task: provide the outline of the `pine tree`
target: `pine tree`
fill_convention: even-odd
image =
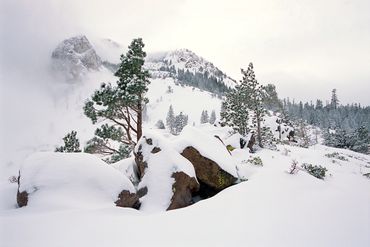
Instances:
[[[170,132],[170,133],[174,133],[175,131],[175,118],[174,111],[172,105],[170,105],[167,115],[166,122],[166,124]]]
[[[333,109],[337,109],[338,105],[339,105],[339,101],[336,93],[336,89],[334,89],[332,90],[331,103],[331,108]]]
[[[109,122],[96,130],[96,137],[90,140],[88,150],[111,155],[120,153],[120,149],[122,150],[127,146],[133,147],[142,135],[143,112],[144,107],[148,100],[145,96],[149,82],[149,72],[143,67],[146,54],[143,50],[144,44],[141,38],[133,40],[128,48],[128,53],[121,55],[121,62],[117,71],[114,75],[119,78],[115,86],[110,83],[100,85],[100,89],[95,91],[91,98],[85,103],[84,110],[85,115],[91,119],[94,125],[99,120]],[[110,141],[117,141],[123,146],[116,149],[110,143]]]
[[[226,94],[226,99],[222,102],[221,111],[221,120],[223,125],[227,125],[231,127],[236,131],[243,136],[246,136],[249,132],[249,128],[248,124],[249,114],[246,101],[247,94],[243,89],[245,88],[238,84],[233,90]]]
[[[211,115],[209,121],[210,124],[214,124],[216,120],[216,115],[215,110],[212,110]]]
[[[201,114],[200,123],[202,124],[207,123],[209,122],[209,118],[207,110],[203,110]]]
[[[176,135],[180,134],[183,129],[188,123],[188,116],[180,112],[179,115],[176,116],[174,122],[174,130],[173,134]]]
[[[253,65],[251,62],[248,67],[247,71],[242,70],[243,78],[241,82],[241,85],[246,94],[246,98],[247,100],[246,104],[249,109],[253,112],[253,116],[252,120],[253,124],[257,129],[257,140],[260,147],[263,147],[262,141],[261,130],[261,123],[266,111],[263,106],[263,100],[262,102],[264,91],[264,87],[258,83],[256,79],[255,74],[253,70]]]
[[[64,146],[61,146],[55,149],[55,152],[64,152],[68,153],[77,152],[81,152],[80,148],[80,144],[79,141],[76,136],[77,134],[77,132],[76,131],[72,131],[66,135],[63,139],[64,143]]]

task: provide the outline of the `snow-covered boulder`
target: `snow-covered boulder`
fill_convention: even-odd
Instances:
[[[114,205],[114,202],[118,202],[116,206],[123,206],[134,207],[138,202],[138,198],[134,201],[135,188],[128,178],[112,167],[108,165],[95,156],[84,153],[66,153],[40,152],[31,155],[25,160],[20,169],[19,173],[17,202],[20,207],[25,206],[49,208],[56,207],[95,207],[101,205]]]
[[[204,189],[204,194],[200,196],[208,197],[234,184],[237,180],[237,175],[236,166],[230,154],[223,143],[216,137],[203,132],[191,126],[186,126],[179,137],[175,142],[174,145],[177,151],[184,157],[191,162],[195,169],[196,175],[201,184],[201,190]]]
[[[140,173],[141,180],[138,186],[138,194],[141,198],[141,210],[146,211],[161,211],[175,209],[185,207],[192,204],[192,194],[199,190],[199,184],[196,178],[194,168],[190,162],[173,149],[165,139],[153,132],[146,132],[139,141],[135,148],[135,152],[136,160]]]
[[[53,68],[67,75],[67,79],[78,79],[88,71],[91,70],[98,70],[102,64],[101,58],[99,57],[89,41],[84,35],[81,35],[67,39],[61,42],[57,47],[52,53]]]

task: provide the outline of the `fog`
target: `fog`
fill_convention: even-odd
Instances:
[[[254,62],[257,79],[263,83],[274,83],[277,87],[280,97],[288,97],[303,100],[329,99],[331,90],[336,87],[341,103],[345,104],[353,102],[370,105],[370,17],[368,13],[370,2],[365,0],[343,1],[330,0],[326,1],[300,1],[286,0],[250,1],[240,0],[234,1],[196,0],[124,1],[88,1],[54,0],[49,1],[35,0],[0,0],[0,39],[1,143],[2,156],[7,155],[23,142],[32,146],[32,142],[42,144],[44,140],[37,140],[37,133],[50,130],[51,134],[53,125],[46,121],[44,125],[40,119],[50,120],[61,119],[55,107],[65,100],[66,95],[81,85],[68,86],[54,77],[50,72],[50,56],[52,51],[61,40],[79,34],[85,34],[89,37],[100,38],[111,38],[126,47],[133,38],[143,37],[148,52],[153,52],[181,48],[187,48],[206,58],[235,79],[240,79],[240,68],[246,68],[249,62]]]

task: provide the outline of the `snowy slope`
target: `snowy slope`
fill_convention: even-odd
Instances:
[[[370,180],[361,175],[369,169],[370,157],[352,152],[317,145],[308,149],[286,146],[279,146],[280,151],[263,150],[256,154],[263,160],[263,168],[244,163],[245,170],[249,172],[248,181],[234,186],[221,192],[214,197],[197,203],[187,208],[164,213],[148,214],[129,209],[110,207],[87,210],[61,210],[57,212],[35,212],[26,208],[18,209],[7,208],[0,211],[2,225],[1,236],[3,246],[161,246],[337,246],[368,246],[370,242],[369,231]],[[292,159],[326,166],[330,173],[325,180],[320,180],[302,171],[295,175],[287,174]],[[248,159],[250,155],[244,150],[234,150],[233,155],[236,162]],[[349,161],[333,160],[323,155],[339,151]],[[286,157],[281,151],[286,147],[292,151]],[[7,186],[0,189],[15,192],[16,188]]]
[[[49,75],[26,78],[31,82],[40,80],[46,83],[32,85],[20,90],[11,83],[4,100],[20,99],[29,104],[21,104],[19,100],[12,105],[11,111],[3,113],[7,120],[1,123],[2,137],[9,142],[0,151],[0,246],[91,246],[277,246],[370,246],[370,180],[362,175],[370,172],[370,157],[350,151],[316,145],[307,149],[288,146],[278,146],[278,150],[260,150],[255,154],[249,154],[246,149],[235,149],[230,157],[238,170],[238,175],[249,180],[224,190],[213,197],[183,209],[160,213],[151,213],[116,207],[112,204],[99,203],[83,208],[79,205],[60,206],[57,210],[49,211],[39,207],[16,208],[15,197],[18,184],[8,182],[9,176],[18,174],[18,168],[25,158],[35,151],[53,151],[61,142],[63,136],[72,129],[77,131],[82,144],[92,137],[96,127],[84,115],[82,109],[84,102],[101,82],[116,81],[110,70],[102,68],[98,71],[88,73],[79,83],[71,84]],[[216,128],[208,124],[198,125],[202,110],[216,111],[218,117],[222,100],[209,93],[192,87],[176,85],[174,77],[151,79],[148,95],[149,101],[145,129],[151,129],[159,119],[165,121],[169,105],[173,105],[176,115],[181,111],[189,116],[189,124],[211,135],[217,135],[238,147],[238,135],[230,137],[227,128]],[[295,175],[287,174],[293,160],[297,160],[300,166],[305,162],[323,166],[328,169],[327,177],[322,181],[301,170]],[[132,159],[114,166],[123,174],[132,174]],[[263,162],[263,167],[251,165],[247,160],[259,156]],[[345,157],[347,161],[324,156],[335,152]],[[173,56],[166,53],[158,59],[168,58],[171,63],[177,62]],[[5,77],[10,82],[26,79],[17,74],[17,77]],[[93,43],[96,50],[104,50],[106,41],[101,44]],[[267,124],[274,125],[275,119],[271,117]],[[110,59],[108,52],[101,59]],[[190,64],[195,68],[202,62]],[[178,66],[187,66],[181,60]],[[174,90],[168,94],[168,85]],[[112,55],[116,48],[112,43]]]

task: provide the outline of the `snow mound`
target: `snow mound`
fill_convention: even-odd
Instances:
[[[133,193],[135,189],[129,179],[112,167],[108,165],[93,155],[82,153],[62,153],[40,152],[32,155],[25,160],[20,169],[20,181],[19,192],[26,191],[29,195],[29,199],[28,206],[39,206],[47,208],[55,206],[77,207],[94,206],[98,206],[101,204],[110,204],[113,206],[118,194],[123,190],[127,190]]]
[[[129,158],[121,160],[115,163],[111,164],[111,166],[115,168],[123,174],[128,178],[129,178],[132,183],[136,185],[139,183],[139,179],[137,175],[137,169],[136,164],[134,160],[134,157],[129,157]]]
[[[227,150],[225,145],[219,139],[214,136],[208,134],[194,127],[190,126],[186,126],[183,130],[178,138],[174,142],[174,148],[180,153],[187,147],[193,146],[192,147],[198,150],[201,155],[217,163],[223,170],[236,177],[237,177],[236,166],[231,156]]]
[[[144,174],[138,187],[138,191],[142,190],[146,188],[148,192],[140,199],[141,203],[141,207],[140,210],[149,212],[164,211],[169,207],[173,193],[172,186],[176,180],[171,176],[176,172],[183,172],[189,176],[196,178],[194,167],[188,160],[183,157],[175,150],[171,147],[167,140],[157,133],[153,131],[147,131],[139,141],[136,146],[135,153],[141,153],[143,160],[146,164]]]

